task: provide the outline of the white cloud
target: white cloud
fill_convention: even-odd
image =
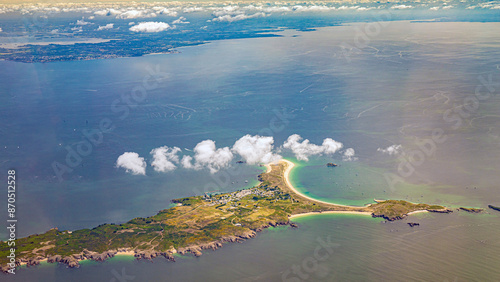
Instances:
[[[240,14],[244,14],[244,12],[240,10],[238,6],[225,6],[223,7],[217,7],[213,13],[214,16],[235,15]]]
[[[354,157],[355,153],[355,150],[353,148],[349,148],[347,149],[346,149],[343,155],[343,161],[353,161],[357,160],[357,157]]]
[[[253,136],[249,135],[245,135],[235,142],[233,146],[232,150],[241,156],[247,163],[251,165],[259,163],[270,163],[278,160],[282,158],[281,156],[272,152],[274,146],[273,145],[274,141],[273,137],[266,137],[257,135]]]
[[[492,10],[500,9],[499,1],[490,1],[492,2],[488,2],[479,4],[480,7],[483,8],[487,9],[488,8]]]
[[[410,9],[414,7],[410,5],[406,5],[402,4],[403,5],[395,5],[390,8],[393,9]]]
[[[181,16],[182,17],[178,17],[180,18],[172,22],[172,24],[188,24],[191,22],[187,21],[186,22],[186,18]]]
[[[189,8],[184,8],[183,11],[184,13],[188,13],[197,12],[204,11],[204,9],[200,7],[187,7]]]
[[[171,171],[176,169],[176,165],[174,165],[179,163],[179,157],[177,154],[182,150],[177,147],[170,148],[167,146],[156,148],[149,153],[153,156],[153,160],[150,165],[154,167],[155,171],[162,172],[166,172]]]
[[[134,22],[129,22],[128,25],[134,25],[136,23]]]
[[[336,7],[319,6],[315,5],[311,6],[305,6],[297,5],[292,8],[292,9],[297,12],[324,12],[332,10],[336,9],[334,8]]]
[[[358,10],[356,11],[368,11],[376,8],[372,7],[360,7],[356,9]]]
[[[193,164],[192,163],[192,159],[194,159],[190,156],[186,156],[188,155],[184,156],[183,157],[181,161],[181,165],[186,168],[190,169],[194,168]]]
[[[148,11],[130,10],[125,12],[124,12],[117,15],[116,18],[119,19],[126,19],[145,18],[156,17],[157,15],[157,14],[153,12],[149,13]]]
[[[442,7],[443,10],[450,9],[454,7],[451,5],[446,6]]]
[[[428,10],[436,11],[440,9],[440,7],[432,7]]]
[[[354,10],[359,8],[359,6],[342,6],[336,9],[340,10]]]
[[[478,6],[470,6],[465,9],[474,9]]]
[[[339,150],[343,147],[343,144],[334,140],[330,138],[327,138],[323,140],[322,146],[325,154],[333,154]]]
[[[0,28],[0,32],[3,32],[2,28]]]
[[[126,152],[121,155],[118,158],[116,162],[116,167],[118,168],[122,168],[126,169],[126,172],[131,173],[135,175],[145,175],[146,169],[146,163],[144,160],[144,158],[140,157],[137,153],[133,152]]]
[[[107,16],[111,14],[108,10],[101,10],[99,11],[95,11],[94,14],[100,16]]]
[[[232,22],[237,21],[254,18],[261,17],[265,17],[266,15],[265,13],[259,12],[251,15],[239,14],[234,16],[227,14],[228,15],[218,16],[218,17],[213,19],[212,21],[227,22]]]
[[[90,22],[86,22],[82,17],[82,20],[77,20],[76,25],[82,26],[84,25],[93,24]]]
[[[308,161],[308,157],[312,155],[333,154],[337,151],[343,147],[343,144],[334,140],[330,138],[326,138],[321,146],[313,144],[307,139],[301,142],[302,138],[299,134],[294,134],[289,136],[283,145],[284,148],[289,149],[295,154],[297,159],[302,160]]]
[[[95,16],[89,16],[88,19],[93,20],[91,19],[95,19]]]
[[[156,8],[160,8],[155,10],[157,10],[157,13],[168,16],[176,17],[177,16],[177,12],[175,11],[170,10],[166,8],[160,7],[154,7]]]
[[[291,8],[282,6],[281,7],[277,6],[273,6],[271,7],[263,8],[262,11],[269,13],[289,12],[291,11]]]
[[[134,26],[130,27],[130,30],[136,32],[159,32],[171,29],[171,27],[169,24],[162,22],[142,22]]]
[[[113,29],[114,25],[113,23],[110,23],[104,26],[99,26],[97,30],[97,31],[104,30]]]
[[[193,151],[195,152],[194,159],[195,163],[193,165],[191,162],[192,158],[186,156],[182,158],[182,163],[185,168],[201,169],[205,167],[209,169],[211,173],[216,173],[220,169],[228,166],[232,159],[233,159],[233,155],[229,147],[227,147],[216,149],[215,141],[211,140],[204,140],[196,145]]]
[[[377,149],[378,153],[379,152],[385,153],[391,155],[399,154],[401,150],[402,146],[403,145],[393,145],[384,149],[380,148]]]

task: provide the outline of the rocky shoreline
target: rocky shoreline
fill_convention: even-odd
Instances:
[[[294,164],[285,160],[273,168],[268,165],[268,171],[257,176],[262,185],[254,188],[259,196],[248,195],[246,199],[233,200],[230,195],[220,194],[217,204],[200,196],[172,200],[181,205],[160,211],[156,215],[146,218],[139,217],[122,224],[103,224],[91,229],[86,229],[69,232],[52,229],[43,234],[37,234],[20,239],[19,245],[25,249],[13,263],[2,265],[1,270],[7,273],[10,269],[23,265],[31,266],[40,264],[41,261],[66,264],[68,268],[79,267],[79,262],[85,260],[104,261],[118,254],[132,255],[137,259],[152,259],[162,256],[171,261],[175,261],[174,254],[184,255],[189,253],[197,257],[201,256],[203,250],[215,250],[222,247],[224,243],[241,242],[254,237],[264,229],[288,224],[293,228],[299,227],[289,220],[294,215],[299,215],[326,212],[355,213],[366,214],[375,217],[382,217],[390,221],[401,219],[414,212],[425,211],[445,213],[453,212],[441,206],[411,203],[403,200],[387,200],[361,207],[338,205],[309,198],[296,191],[288,180],[288,175]],[[91,246],[95,250],[107,250],[101,253],[80,247],[86,243],[81,239],[105,234],[114,238],[116,243],[112,246],[102,241],[97,241]],[[210,227],[212,232],[202,239],[193,235],[211,222],[217,222],[217,227]],[[183,236],[182,240],[178,240],[169,234],[164,234],[166,221],[173,232],[182,232]],[[274,211],[271,217],[263,217],[258,208]],[[158,234],[152,239],[144,235],[148,230]],[[64,243],[71,246],[51,251],[47,251]],[[233,223],[235,219],[246,224]],[[150,244],[155,238],[159,238],[155,244]],[[214,220],[213,213],[220,216]],[[186,220],[197,224],[186,224]],[[238,213],[229,220],[227,217]],[[238,208],[241,203],[245,208]],[[249,207],[253,209],[249,214]],[[128,232],[135,232],[132,236]]]
[[[379,217],[383,218],[388,221],[392,221],[401,220],[408,216],[410,214],[405,214],[400,216],[392,217],[387,217],[387,216],[383,214],[379,215],[379,214],[372,213],[372,217],[376,218]],[[445,208],[446,209],[430,209],[424,210],[422,211],[426,211],[436,213],[452,213],[453,211],[453,210]]]
[[[497,211],[500,211],[500,207],[495,206],[491,205],[488,205],[489,208]]]
[[[299,227],[290,221],[284,222],[275,222],[271,221],[253,230],[249,230],[239,235],[235,235],[225,236],[216,241],[195,244],[175,249],[173,248],[167,251],[145,250],[134,250],[126,248],[121,248],[117,250],[109,250],[101,253],[85,250],[80,253],[62,257],[61,255],[41,256],[26,259],[24,258],[15,261],[16,268],[23,265],[32,266],[38,265],[42,262],[66,264],[70,268],[77,268],[80,266],[79,262],[85,260],[92,260],[102,262],[119,254],[129,254],[134,256],[138,260],[144,259],[149,260],[162,256],[169,261],[175,262],[174,254],[177,253],[183,255],[190,253],[196,257],[202,256],[202,250],[216,250],[222,247],[224,243],[241,243],[249,239],[256,237],[257,233],[267,228],[281,226],[289,225],[294,228]],[[3,273],[8,273],[10,266],[2,265],[0,269]]]

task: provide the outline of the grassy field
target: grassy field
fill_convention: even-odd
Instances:
[[[89,257],[88,252],[100,253],[124,249],[136,252],[164,252],[169,254],[187,251],[200,256],[200,248],[214,247],[214,243],[243,240],[254,236],[255,232],[271,226],[289,224],[289,216],[309,212],[341,211],[362,212],[370,212],[374,216],[393,220],[402,218],[412,211],[433,209],[441,211],[445,207],[411,203],[404,201],[390,200],[362,207],[346,206],[317,202],[294,192],[287,185],[283,175],[288,165],[285,161],[273,166],[271,172],[258,175],[261,182],[258,186],[245,190],[222,194],[191,197],[174,200],[178,206],[163,210],[153,216],[145,218],[135,218],[123,224],[103,224],[91,229],[84,229],[71,232],[52,229],[42,234],[36,234],[15,240],[17,263],[36,264],[36,261],[57,255],[62,257],[84,259]],[[7,256],[10,252],[10,247],[3,241],[0,251],[0,262],[3,267],[8,263]]]

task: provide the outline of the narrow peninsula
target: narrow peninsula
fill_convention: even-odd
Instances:
[[[189,253],[199,257],[204,249],[217,249],[227,242],[239,242],[254,237],[256,233],[271,226],[284,225],[297,226],[289,220],[301,215],[320,213],[353,213],[370,215],[374,217],[382,217],[390,221],[400,219],[411,213],[422,211],[439,212],[451,212],[444,207],[435,205],[416,204],[400,200],[390,200],[380,201],[360,207],[335,204],[314,199],[302,194],[296,190],[290,182],[289,175],[294,166],[292,162],[282,159],[279,163],[266,165],[267,171],[259,175],[260,184],[252,188],[229,193],[209,194],[173,200],[178,206],[159,211],[156,215],[145,218],[135,218],[123,224],[103,224],[91,229],[85,229],[73,231],[59,231],[56,227],[42,234],[36,234],[15,240],[15,246],[8,246],[7,242],[2,242],[0,249],[0,264],[4,273],[21,265],[37,265],[42,261],[63,263],[71,267],[79,267],[79,261],[87,259],[101,261],[119,254],[132,255],[139,259],[150,259],[160,256],[175,262],[174,254],[184,254]],[[15,247],[16,258],[11,260],[7,257]]]

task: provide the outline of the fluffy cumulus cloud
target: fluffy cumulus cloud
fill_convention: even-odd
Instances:
[[[3,31],[1,27],[0,30],[1,33]]]
[[[410,5],[406,5],[402,4],[400,5],[395,5],[390,8],[393,9],[410,9],[414,7]]]
[[[185,13],[187,13],[200,12],[205,10],[201,7],[194,6],[196,7],[188,7],[183,9],[184,14]]]
[[[222,168],[227,167],[233,158],[233,154],[228,146],[226,147],[217,149],[214,140],[204,140],[196,145],[193,151],[195,153],[194,157],[185,156],[182,160],[182,165],[186,168],[192,168],[197,169],[208,168],[211,173],[215,173]],[[193,165],[192,160],[195,160]]]
[[[108,9],[110,10],[99,10],[94,12],[95,15],[101,16],[105,16],[118,15],[122,13],[121,11],[113,9]]]
[[[297,6],[293,6],[292,10],[296,12],[325,12],[333,10],[335,10],[335,7],[320,6],[316,5],[308,6],[295,5]]]
[[[303,138],[297,134],[289,136],[289,137],[279,149],[274,148],[274,138],[270,136],[250,135],[246,135],[237,140],[232,147],[217,148],[215,141],[211,140],[205,140],[198,143],[189,155],[185,155],[179,154],[183,151],[178,147],[172,147],[164,146],[151,150],[150,154],[152,155],[151,166],[156,172],[169,172],[174,170],[178,167],[197,170],[208,169],[210,173],[217,173],[220,169],[228,167],[236,155],[239,155],[247,164],[252,165],[263,163],[271,163],[283,159],[278,153],[282,148],[291,150],[295,155],[297,159],[307,161],[309,156],[313,155],[332,154],[338,152],[343,148],[343,144],[330,138],[324,139],[322,145],[311,144],[309,140]],[[116,167],[123,168],[129,173],[137,175],[145,175],[146,171],[146,161],[136,153],[132,152],[127,152],[118,157],[116,163]],[[349,161],[356,160],[354,149],[349,148],[344,151],[342,156],[344,161]],[[185,149],[187,152],[192,150]]]
[[[180,18],[172,22],[174,24],[188,24],[191,22],[187,21],[186,22],[186,18],[181,16],[182,17],[178,17]]]
[[[307,139],[306,139],[301,142],[302,138],[299,134],[293,134],[287,139],[283,145],[283,148],[290,149],[295,155],[297,159],[302,160],[308,161],[308,157],[312,155],[333,154],[342,148],[343,144],[334,140],[330,138],[325,138],[321,146],[313,144]]]
[[[142,22],[129,28],[129,30],[136,32],[159,32],[167,30],[171,28],[172,27],[168,24],[163,22]]]
[[[82,26],[84,25],[93,24],[90,22],[85,21],[82,17],[82,20],[77,20],[76,25]]]
[[[262,11],[268,13],[279,13],[290,12],[292,9],[289,7],[281,6],[283,7],[277,6],[270,6],[272,7],[268,7],[262,8]],[[257,10],[259,10],[258,8]]]
[[[375,9],[375,7],[360,7],[355,10],[357,11],[367,11]]]
[[[357,160],[357,157],[355,157],[355,150],[353,148],[350,148],[346,149],[342,157],[343,161],[353,161]]]
[[[99,26],[97,30],[99,31],[102,30],[106,30],[113,29],[114,25],[113,23],[110,23],[104,26]]]
[[[341,6],[337,9],[340,10],[355,10],[359,8],[359,6]]]
[[[185,157],[184,155],[181,161],[181,165],[185,168],[189,169],[193,169],[194,167],[194,165],[192,163],[193,158],[190,156],[186,155]]]
[[[177,16],[177,12],[171,9],[170,9],[163,7],[155,7],[153,8],[157,14],[168,16],[175,17]]]
[[[391,155],[394,155],[400,153],[402,146],[400,145],[392,145],[384,149],[382,148],[378,148],[377,151],[380,152]]]
[[[157,148],[153,149],[150,153],[153,157],[151,165],[155,170],[159,172],[166,172],[174,170],[178,167],[175,165],[179,163],[179,158],[178,153],[181,152],[181,149],[177,147],[170,148],[167,146]]]
[[[257,135],[253,136],[250,135],[246,135],[241,138],[235,142],[232,149],[235,153],[239,154],[248,164],[269,163],[276,161],[282,158],[280,155],[273,153],[273,145],[274,141],[273,137],[266,137]]]
[[[222,16],[218,16],[218,17],[213,19],[212,21],[218,22],[216,21],[223,22],[232,22],[249,19],[254,18],[263,17],[267,16],[265,15],[267,14],[260,12],[249,15],[243,14],[233,15],[235,16],[228,14]]]
[[[116,167],[119,168],[123,168],[127,171],[125,172],[131,173],[135,175],[145,175],[146,173],[146,163],[144,160],[144,158],[140,157],[137,153],[133,152],[126,152],[121,155],[118,158],[116,162]]]
[[[153,12],[151,13],[146,12],[148,11],[130,10],[119,14],[115,17],[118,19],[128,19],[143,18],[156,17],[157,15],[157,14]]]

